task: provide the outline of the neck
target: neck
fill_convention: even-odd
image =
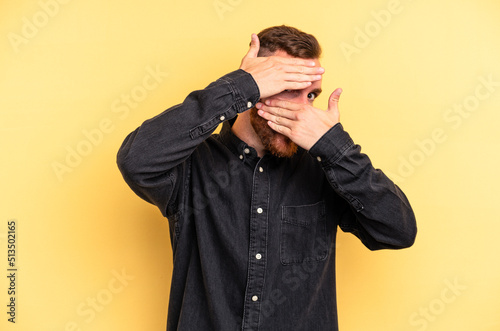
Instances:
[[[246,111],[238,115],[231,129],[234,134],[240,139],[256,150],[259,157],[264,156],[265,152],[264,147],[260,139],[253,128],[250,121],[250,111]]]

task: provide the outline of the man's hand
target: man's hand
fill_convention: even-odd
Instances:
[[[256,105],[259,115],[268,121],[268,125],[275,131],[280,133],[288,137],[299,146],[308,150],[331,128],[340,121],[338,102],[343,89],[337,88],[330,96],[328,104],[328,109],[324,111],[309,105],[296,103],[283,100],[266,100],[265,104],[260,102]]]
[[[261,98],[266,98],[288,89],[293,90],[298,90],[306,88],[314,81],[320,80],[325,69],[315,66],[314,60],[309,60],[297,58],[290,58],[277,56],[263,57],[257,57],[260,47],[259,37],[255,34],[252,34],[250,49],[243,59],[240,68],[251,74],[258,86]]]

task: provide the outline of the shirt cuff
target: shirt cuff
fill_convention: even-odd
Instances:
[[[344,131],[343,126],[339,123],[337,123],[318,140],[309,151],[309,153],[325,166],[335,164],[354,144],[354,142],[346,131]]]
[[[253,78],[252,75],[241,69],[239,69],[220,78],[220,80],[227,82],[231,88],[233,94],[235,99],[233,108],[239,113],[243,112],[255,106],[255,104],[259,101],[260,97],[260,92],[257,84]]]

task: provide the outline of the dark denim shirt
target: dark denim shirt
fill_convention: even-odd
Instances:
[[[415,218],[409,203],[401,190],[379,170],[374,169],[368,157],[361,153],[341,124],[335,125],[308,151],[301,149],[292,158],[278,158],[268,154],[259,159],[255,150],[232,134],[231,124],[236,116],[254,106],[259,101],[259,90],[251,75],[240,69],[217,80],[204,89],[192,92],[182,103],[145,122],[126,138],[118,154],[118,165],[127,183],[140,197],[157,206],[169,222],[174,264],[168,313],[167,330],[273,330],[338,330],[335,281],[335,247],[337,227],[356,236],[371,250],[404,248],[413,245],[416,233]],[[211,134],[222,121],[223,127],[220,134]]]

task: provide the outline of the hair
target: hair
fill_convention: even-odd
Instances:
[[[313,35],[303,32],[296,28],[284,25],[267,28],[261,31],[258,35],[260,42],[260,48],[258,56],[264,57],[272,55],[276,51],[281,50],[294,57],[309,59],[319,58],[322,51],[318,41]]]

